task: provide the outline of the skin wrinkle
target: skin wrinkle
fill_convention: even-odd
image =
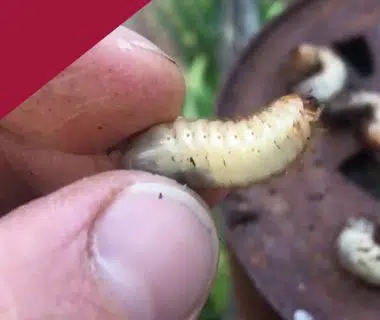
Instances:
[[[83,244],[83,250],[79,250],[78,258],[83,261],[80,265],[91,269],[92,264],[90,260],[92,256],[87,247],[89,243],[87,239],[90,237],[88,230],[93,229],[90,227],[98,217],[98,213],[94,215],[89,215],[87,220],[83,220],[80,225],[80,227],[69,234],[55,246],[51,248],[49,252],[44,252],[43,257],[50,257],[50,259],[44,261],[40,268],[48,270],[55,270],[54,265],[60,259],[70,253],[70,250],[76,250],[71,248],[72,245],[77,246],[79,242]],[[71,303],[74,305],[78,304],[78,298],[83,297],[83,301],[89,302],[93,307],[95,304],[103,316],[107,314],[112,315],[111,310],[106,310],[102,307],[103,303],[89,299],[92,296],[80,291],[79,292],[68,296],[69,298],[62,297],[62,299],[57,297],[57,300],[65,300],[65,305]],[[103,212],[109,205],[112,201],[123,189],[122,187],[115,187],[111,192],[104,197],[96,207],[98,212]],[[19,270],[32,270],[35,265],[34,256],[29,260],[22,259],[19,265],[12,263],[12,268],[15,268]],[[70,273],[75,274],[79,264],[76,262],[73,268],[65,268],[66,272],[64,275],[58,274],[59,278],[64,277],[64,283],[69,283]],[[84,277],[94,285],[98,286],[100,284],[91,277]],[[88,272],[81,272],[85,276],[91,274],[92,270]],[[52,210],[54,210],[55,203],[54,199],[53,199]],[[57,316],[63,311],[58,311],[58,314],[53,314]],[[44,199],[42,198],[36,201],[41,201]],[[98,289],[102,293],[100,286]],[[84,268],[80,267],[78,268],[82,270]],[[50,275],[51,278],[51,271],[49,271]],[[58,305],[58,310],[61,310]]]
[[[54,83],[51,88],[55,95],[64,95],[73,96],[74,94],[78,94],[77,98],[83,98],[87,101],[88,99],[90,102],[94,100],[100,99],[101,97],[94,99],[89,98],[88,92],[85,96],[82,96],[82,91],[77,89],[77,83],[78,75],[74,74],[75,75],[63,75],[58,79],[61,79],[60,83]],[[108,68],[106,73],[100,74],[92,72],[83,68],[86,70],[83,70],[84,76],[90,76],[92,82],[97,82],[97,85],[101,85],[101,87],[97,87],[99,91],[100,88],[106,92],[109,85],[113,78],[118,76],[117,71],[110,68]],[[107,92],[107,97],[113,94]],[[91,90],[88,87],[87,90]]]
[[[26,202],[37,196],[33,190],[29,189],[23,182],[21,178],[14,174],[8,162],[7,163],[3,157],[0,165],[3,171],[2,178],[8,181],[10,178],[14,184],[10,185],[2,186],[1,190],[0,203],[0,217],[1,217],[11,210],[15,208],[21,202]]]
[[[113,170],[113,166],[110,158],[103,154],[91,156],[76,155],[65,154],[58,151],[52,151],[50,154],[48,150],[40,149],[36,149],[30,146],[17,145],[17,143],[9,141],[13,146],[8,146],[7,158],[9,163],[15,168],[20,168],[17,174],[24,178],[24,182],[27,183],[32,190],[37,190],[40,196],[72,182],[89,174],[97,173],[102,171]],[[62,164],[64,169],[64,161],[68,162],[68,167],[65,175],[60,175],[59,179],[50,182],[45,179],[50,179],[50,174],[55,168],[59,169]],[[73,160],[84,169],[79,171],[74,167],[70,167],[70,163],[74,164]],[[39,178],[42,169],[47,174],[46,178]],[[36,162],[28,163],[26,159],[33,158]],[[4,149],[5,144],[4,139],[0,147]],[[50,168],[45,167],[46,163]],[[38,195],[34,193],[34,198]]]
[[[72,288],[66,293],[62,295],[58,295],[56,299],[57,303],[55,307],[56,313],[52,313],[48,316],[56,315],[54,316],[65,316],[66,318],[70,318],[68,310],[72,309],[73,317],[77,318],[75,305],[79,305],[85,309],[91,310],[91,313],[99,314],[102,317],[115,315],[111,311],[104,307],[104,302],[100,299],[93,299],[94,294],[88,294],[88,292],[93,292],[95,287],[101,297],[103,294],[98,282],[95,281],[94,278],[90,277],[88,258],[86,254],[81,254],[79,254],[75,261],[75,265],[71,268],[66,268],[67,271],[62,275],[58,275],[59,277],[64,279],[60,281],[66,284],[66,286]],[[78,280],[78,269],[82,270],[79,278],[83,280],[80,287],[76,284]],[[62,252],[57,252],[57,256],[58,258],[62,257]],[[84,253],[85,250],[79,252]],[[47,268],[47,270],[51,270],[51,268]],[[82,288],[79,290],[76,288]],[[85,306],[90,306],[89,308]]]
[[[93,295],[89,295],[82,290],[77,292],[71,296],[69,296],[68,302],[73,305],[82,305],[82,303],[78,303],[79,300],[85,302],[85,304],[91,306],[90,310],[92,310],[96,313],[100,314],[102,317],[105,316],[109,317],[114,316],[113,312],[104,307],[104,303],[103,303],[97,299],[93,299],[89,298]],[[92,273],[92,267],[89,262],[89,258],[87,250],[87,241],[85,241],[85,245],[81,253],[78,258],[79,260],[78,264],[80,269],[83,270],[87,269],[88,270],[83,272],[83,276],[86,280],[83,282],[84,286],[87,282],[91,288],[93,285],[97,290],[101,296],[104,295],[102,290],[100,287],[100,282],[94,280],[95,278],[87,276]],[[75,275],[76,270],[73,270],[73,274]],[[88,233],[86,231],[86,237],[88,237]],[[71,277],[75,279],[77,277]],[[94,290],[90,288],[90,291]],[[70,277],[67,278],[70,279]]]
[[[85,256],[87,261],[85,265],[89,266],[90,272],[92,274],[93,278],[99,280],[94,283],[98,286],[98,290],[102,293],[105,292],[100,287],[101,281],[103,280],[99,276],[100,273],[96,272],[97,264],[95,261],[94,240],[93,233],[95,229],[94,226],[101,217],[106,214],[106,210],[124,189],[125,188],[117,187],[111,190],[106,198],[100,203],[96,214],[96,218],[91,220],[88,225],[87,232],[87,238],[85,250],[86,254]],[[95,304],[96,309],[100,311],[102,314],[106,311],[100,304]],[[111,310],[108,315],[109,317],[112,316]],[[110,300],[108,296],[106,296],[105,299]],[[114,303],[114,301],[110,301],[110,303]]]
[[[29,182],[20,174],[20,170],[17,169],[13,164],[13,163],[9,157],[9,155],[7,151],[4,147],[2,143],[0,143],[0,149],[3,156],[3,159],[8,166],[8,168],[11,172],[13,176],[14,174],[17,178],[16,179],[22,183],[26,188],[28,190],[32,193],[35,198],[39,194],[31,191],[34,190]],[[2,214],[2,212],[1,211],[0,214],[0,218]]]
[[[90,261],[90,265],[93,270],[94,275],[96,275],[95,269],[96,265],[94,261],[94,251],[93,247],[94,243],[93,244],[94,235],[93,237],[94,226],[98,220],[99,218],[100,220],[102,216],[106,214],[106,210],[118,196],[124,189],[125,188],[118,187],[111,190],[108,197],[99,205],[98,212],[96,215],[96,218],[89,222],[87,240],[88,238],[86,250]]]
[[[110,94],[96,99],[90,99],[87,101],[77,105],[78,109],[69,116],[64,119],[58,126],[54,127],[53,126],[50,130],[44,131],[47,133],[53,134],[60,130],[61,129],[71,121],[76,119],[88,113],[88,110],[83,108],[84,107],[91,104],[95,102],[98,102],[102,100],[105,100],[110,97]]]

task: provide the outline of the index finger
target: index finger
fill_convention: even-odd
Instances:
[[[0,125],[7,130],[20,136],[26,140],[43,147],[79,154],[91,154],[101,152],[123,140],[135,132],[140,131],[156,123],[173,120],[180,114],[185,92],[184,79],[178,66],[167,55],[146,39],[124,27],[120,27],[113,32],[28,99],[20,106],[1,120]]]

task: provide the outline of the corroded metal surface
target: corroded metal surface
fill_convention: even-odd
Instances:
[[[336,261],[334,247],[336,236],[348,218],[354,216],[366,216],[380,221],[380,201],[346,177],[338,167],[361,148],[351,133],[322,130],[299,166],[291,169],[285,176],[276,178],[266,184],[245,190],[238,190],[230,195],[223,205],[223,215],[225,219],[227,240],[252,280],[263,295],[285,319],[292,319],[296,310],[307,310],[315,319],[354,320],[377,320],[380,316],[380,290],[368,287],[341,269]],[[336,41],[346,40],[353,36],[364,35],[372,51],[375,69],[380,63],[380,28],[374,26],[376,21],[380,21],[380,3],[376,1],[364,1],[313,0],[299,2],[277,21],[262,32],[245,50],[225,84],[218,102],[219,114],[223,116],[251,114],[254,107],[266,103],[286,93],[283,77],[279,71],[279,67],[292,47],[302,42],[308,41],[318,44],[331,44]],[[363,88],[380,90],[380,71],[372,74],[355,76],[355,84]],[[364,172],[369,169],[359,162],[352,171]]]

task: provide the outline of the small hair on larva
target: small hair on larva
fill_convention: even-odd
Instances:
[[[224,187],[247,187],[258,183],[271,177],[282,173],[300,156],[307,146],[316,126],[314,124],[319,120],[322,109],[317,99],[311,96],[292,94],[280,98],[274,101],[260,112],[241,120],[212,120],[204,119],[190,120],[179,118],[171,123],[159,124],[154,126],[130,141],[122,157],[122,168],[145,171],[165,176],[176,180],[191,187],[213,188]]]
[[[379,286],[380,284],[380,247],[375,240],[375,236],[376,224],[373,222],[365,218],[352,218],[342,230],[337,239],[337,253],[338,259],[342,267],[352,274],[368,284]]]

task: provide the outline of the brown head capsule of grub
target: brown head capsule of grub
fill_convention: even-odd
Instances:
[[[320,103],[318,99],[311,95],[301,95],[301,98],[303,102],[304,106],[304,111],[310,122],[316,122],[320,120],[321,114],[324,108],[324,106]]]

